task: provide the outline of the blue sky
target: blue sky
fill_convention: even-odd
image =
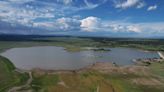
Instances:
[[[76,35],[98,36],[117,37],[164,37],[164,0],[0,0],[0,34],[40,34],[44,35],[49,34]]]

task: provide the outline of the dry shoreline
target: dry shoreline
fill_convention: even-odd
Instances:
[[[103,73],[112,73],[116,72],[118,73],[122,73],[124,74],[128,72],[128,73],[132,72],[130,73],[137,71],[141,71],[139,70],[144,71],[148,70],[147,69],[147,67],[138,65],[121,66],[117,66],[109,62],[98,62],[96,63],[91,65],[80,69],[74,70],[51,70],[37,69],[39,68],[31,70],[32,72],[42,74],[61,74],[65,73],[66,74],[71,74],[69,73],[73,74],[84,73],[90,71],[95,71]]]

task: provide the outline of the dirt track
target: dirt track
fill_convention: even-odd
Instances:
[[[15,87],[9,89],[8,92],[18,92],[18,90],[20,90],[24,88],[29,87],[33,79],[32,74],[33,73],[29,72],[29,78],[25,85],[23,85]],[[29,92],[31,91],[26,91]]]

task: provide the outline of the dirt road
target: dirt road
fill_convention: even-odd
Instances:
[[[29,72],[29,78],[25,85],[21,85],[21,86],[14,87],[8,90],[8,92],[18,92],[18,90],[28,87],[29,87],[33,79],[32,74],[33,73]]]

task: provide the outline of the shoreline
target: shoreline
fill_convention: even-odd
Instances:
[[[17,68],[12,62],[13,61],[11,61],[7,58],[3,56],[0,54],[0,56],[5,58],[8,59],[15,69],[16,72],[23,73],[28,73],[32,71],[42,71],[50,73],[54,72],[58,73],[58,72],[62,73],[61,72],[65,73],[68,72],[77,72],[86,70],[90,69],[94,66],[101,63],[102,64],[106,64],[113,67],[117,67],[111,62],[98,62],[94,63],[82,68],[76,69],[69,69],[71,70],[67,69],[69,70],[65,69],[56,69],[58,70],[52,69],[47,69],[35,68],[30,70],[22,69]],[[144,52],[151,52],[151,50],[146,50],[138,48],[126,47],[127,46],[123,47],[125,46],[121,47],[118,47],[119,48],[129,48],[136,49],[140,50]],[[139,60],[136,59],[131,60],[134,61],[135,64],[134,65],[130,65],[120,66],[118,67],[128,67],[131,66],[129,67],[133,66],[131,67],[136,66],[137,66],[137,61]],[[157,52],[158,55],[163,59],[164,59],[164,55],[159,51],[154,51]],[[11,49],[13,48],[9,48],[7,49]],[[114,47],[114,48],[118,48],[116,47]],[[22,46],[21,48],[23,48]],[[63,46],[62,48],[64,48]]]

